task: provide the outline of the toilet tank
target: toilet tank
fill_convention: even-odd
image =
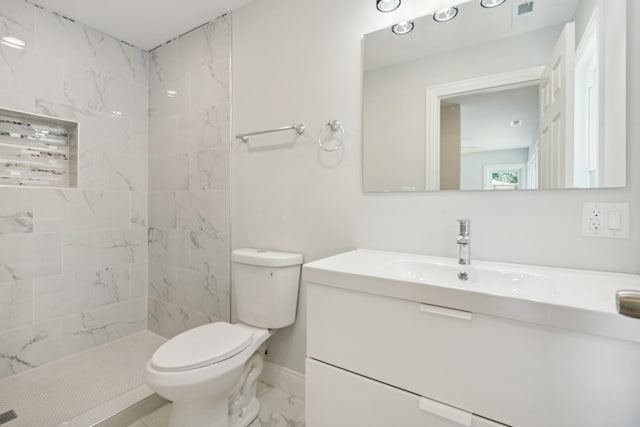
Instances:
[[[300,278],[300,267],[303,261],[302,254],[278,252],[260,249],[246,248],[232,251],[232,297],[236,309],[237,319],[241,322],[258,327],[272,329],[282,328],[294,323],[295,319]]]

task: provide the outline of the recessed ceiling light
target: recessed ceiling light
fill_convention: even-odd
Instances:
[[[392,31],[393,33],[398,35],[402,35],[406,34],[410,32],[414,29],[414,23],[411,21],[403,21],[401,22],[396,24],[392,26]]]
[[[521,126],[522,122],[521,120],[514,120],[510,122],[510,123],[512,127],[516,127]]]
[[[376,2],[376,6],[379,11],[384,12],[390,12],[395,10],[400,7],[401,1],[402,0],[377,0]]]
[[[443,9],[439,10],[434,13],[433,18],[436,22],[444,22],[449,21],[453,19],[457,16],[459,10],[455,7],[450,7]]]
[[[485,8],[493,8],[502,5],[507,0],[480,0],[480,5]]]
[[[26,47],[26,43],[22,40],[11,36],[5,36],[0,40],[2,40],[2,44],[17,49],[23,49]]]
[[[166,90],[166,96],[172,98],[177,96],[178,94],[178,92],[174,90]]]

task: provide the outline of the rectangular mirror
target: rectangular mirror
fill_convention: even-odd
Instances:
[[[397,35],[390,28],[364,35],[363,148],[363,190],[371,192],[455,190],[501,190],[624,187],[626,183],[626,0],[488,0],[463,2],[443,15],[454,19],[440,23],[431,15],[415,18],[412,31]]]

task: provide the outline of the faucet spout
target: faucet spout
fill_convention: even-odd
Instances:
[[[470,219],[458,219],[459,227],[458,234],[456,238],[456,242],[458,246],[458,264],[463,265],[471,265],[470,244]]]

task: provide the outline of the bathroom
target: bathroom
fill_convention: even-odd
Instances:
[[[0,0],[0,37],[11,36],[24,41],[23,50],[0,44],[0,108],[79,122],[77,190],[0,187],[0,413],[14,409],[18,417],[5,425],[17,425],[29,415],[17,406],[3,404],[17,394],[7,383],[89,351],[108,362],[102,348],[148,331],[168,338],[195,327],[220,320],[234,320],[231,305],[231,251],[242,248],[261,248],[304,255],[304,264],[359,248],[391,252],[457,258],[458,218],[471,218],[472,259],[510,263],[640,275],[640,214],[640,173],[631,163],[640,159],[640,126],[633,118],[640,114],[639,72],[640,6],[627,0],[626,61],[626,182],[613,188],[512,191],[364,192],[363,65],[364,36],[462,2],[450,0],[402,0],[400,8],[386,14],[378,11],[373,0],[329,1],[262,0],[227,2],[139,2],[148,8],[132,9],[135,2],[109,2],[108,13],[81,6],[83,2]],[[282,396],[292,413],[268,412],[257,417],[263,425],[304,425],[307,342],[307,286],[303,270],[294,325],[278,331],[269,340],[260,390],[270,396]],[[582,228],[584,203],[621,203],[629,205],[629,238],[584,237]],[[48,411],[45,400],[56,393],[55,384],[21,398],[27,412]],[[295,124],[305,124],[304,135],[289,131],[251,137],[246,145],[234,135]],[[89,410],[85,406],[71,416],[51,421],[42,414],[34,426],[55,426]],[[320,149],[317,138],[341,139],[342,144],[335,152]],[[16,355],[37,336],[42,338],[19,362]],[[337,119],[343,128],[333,132],[326,124]],[[140,350],[141,371],[151,354]],[[156,15],[164,19],[162,27],[151,20]],[[147,334],[149,348],[160,344]],[[155,11],[156,3],[166,4],[168,9]],[[102,365],[88,362],[98,372]]]

